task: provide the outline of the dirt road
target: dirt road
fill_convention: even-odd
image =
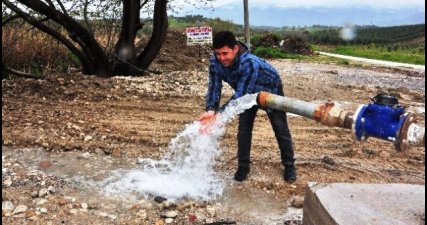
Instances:
[[[158,159],[166,153],[169,142],[204,110],[204,99],[208,72],[203,71],[180,71],[137,78],[118,77],[107,79],[81,75],[53,76],[45,80],[2,80],[2,192],[4,224],[162,224],[166,222],[173,224],[199,224],[210,222],[230,220],[242,224],[283,224],[283,220],[263,223],[256,219],[274,217],[268,213],[278,209],[276,215],[285,212],[279,207],[284,207],[294,196],[303,196],[307,182],[402,183],[425,184],[425,148],[413,148],[406,152],[397,152],[392,143],[372,138],[363,143],[353,140],[350,130],[325,127],[309,119],[290,115],[289,122],[295,146],[298,181],[291,185],[282,181],[279,150],[266,114],[260,111],[255,124],[252,154],[253,163],[249,180],[231,189],[229,195],[231,199],[242,202],[238,207],[222,200],[218,202],[196,202],[188,199],[172,207],[155,203],[153,199],[143,200],[139,199],[120,204],[112,199],[94,198],[94,192],[59,175],[68,172],[67,178],[80,176],[93,178],[104,171],[134,167],[137,157]],[[425,72],[408,69],[391,69],[380,67],[352,67],[329,64],[314,64],[284,60],[272,62],[278,69],[283,79],[285,95],[307,101],[320,102],[331,100],[350,108],[369,103],[370,98],[381,92],[393,93],[398,96],[399,102],[416,115],[421,125],[425,124]],[[232,183],[231,177],[236,167],[236,121],[232,121],[221,142],[223,152],[214,169],[230,178],[226,181]],[[245,213],[248,205],[259,199],[250,194],[257,192],[256,196],[269,195],[258,205],[265,210],[251,215]],[[168,209],[179,214],[171,220],[161,214]],[[225,96],[230,96],[232,92],[226,87]],[[242,193],[248,194],[246,204]],[[27,152],[39,152],[34,155]],[[270,205],[263,204],[270,201]]]

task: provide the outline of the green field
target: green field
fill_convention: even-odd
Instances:
[[[386,47],[377,46],[370,44],[372,45],[353,45],[347,46],[325,47],[318,47],[318,50],[339,54],[353,56],[382,60],[388,61],[405,63],[421,65],[425,65],[425,54],[424,47],[409,47],[401,48],[394,50],[392,46]]]

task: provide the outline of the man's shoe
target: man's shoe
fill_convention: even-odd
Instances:
[[[295,182],[297,177],[296,174],[295,166],[285,166],[285,168],[283,176],[284,180],[291,183]]]
[[[246,179],[249,172],[250,171],[250,167],[240,166],[238,166],[238,168],[234,176],[234,179],[239,182],[241,182]]]

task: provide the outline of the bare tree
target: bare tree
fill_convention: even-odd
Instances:
[[[123,1],[115,0],[7,0],[2,0],[3,6],[12,11],[15,15],[20,17],[32,26],[54,38],[68,48],[72,54],[76,56],[79,60],[84,74],[89,74],[103,76],[110,76],[118,74],[123,75],[135,75],[140,74],[147,69],[158,53],[166,37],[168,27],[167,10],[168,0],[125,0]],[[109,54],[106,46],[104,46],[96,39],[96,35],[92,26],[92,22],[98,20],[95,18],[100,18],[104,21],[121,21],[119,36],[115,44],[113,53]],[[145,24],[141,22],[140,13],[143,8],[153,6],[153,28],[150,40],[140,53],[136,51],[135,41],[138,31],[142,29]],[[6,67],[2,63],[2,69]]]

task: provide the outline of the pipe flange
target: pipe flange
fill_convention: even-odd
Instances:
[[[408,139],[407,141],[409,127],[413,122],[414,121],[414,117],[409,113],[406,113],[402,116],[406,116],[406,117],[401,127],[398,131],[396,136],[396,140],[395,145],[397,151],[399,151],[404,152],[408,150],[409,146]]]

